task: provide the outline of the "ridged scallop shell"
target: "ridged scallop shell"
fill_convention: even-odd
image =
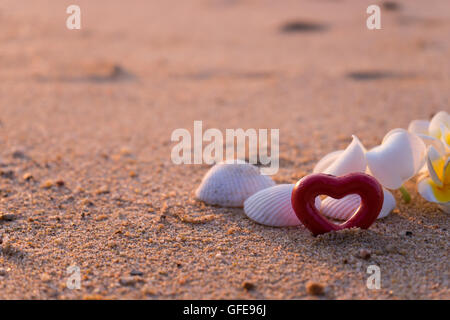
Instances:
[[[361,200],[359,196],[355,194],[351,194],[346,196],[341,199],[335,199],[331,197],[327,197],[322,201],[321,208],[321,213],[327,217],[339,220],[348,220],[356,211],[359,208]],[[395,207],[396,203],[395,199],[391,193],[385,189],[383,189],[384,193],[384,200],[382,209],[377,219],[385,218]]]
[[[247,199],[244,204],[244,213],[252,220],[263,225],[279,227],[292,226],[300,225],[301,223],[294,211],[291,204],[291,197],[292,191],[295,185],[293,184],[280,184],[260,191]],[[320,199],[316,197],[316,207],[320,208]]]
[[[213,166],[206,174],[195,193],[197,199],[201,200],[210,205],[217,205],[225,207],[242,207],[246,199],[257,192],[261,190],[275,185],[275,182],[268,176],[260,174],[259,168],[243,161],[236,160],[229,162],[222,162]]]

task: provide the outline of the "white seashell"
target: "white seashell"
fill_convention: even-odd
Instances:
[[[403,129],[394,129],[389,132],[383,140],[382,144],[372,149],[366,153],[366,157],[370,172],[383,186],[392,189],[400,188],[403,183],[416,175],[423,166],[425,162],[426,148],[424,143],[418,136]]]
[[[292,191],[295,185],[293,184],[280,184],[260,191],[247,199],[244,204],[244,213],[252,220],[263,225],[279,227],[292,226],[300,225],[301,223],[294,211],[291,204],[291,197]],[[320,198],[316,197],[316,207],[320,209]]]
[[[323,173],[330,165],[334,163],[337,158],[345,151],[343,150],[338,150],[329,153],[319,160],[319,161],[315,166],[313,170],[313,173]]]
[[[331,197],[326,197],[322,202],[321,209],[321,213],[327,217],[339,220],[348,220],[356,211],[359,207],[361,202],[360,196],[356,194],[351,194],[346,196],[341,199],[335,199]],[[393,196],[387,189],[383,189],[384,193],[384,200],[382,208],[379,215],[376,219],[380,219],[385,217],[395,208],[396,204],[395,198]]]
[[[215,165],[207,172],[195,193],[197,199],[211,205],[218,205],[226,207],[242,207],[245,200],[255,193],[261,190],[275,185],[275,182],[268,176],[260,174],[259,168],[243,161],[237,160],[222,162]]]
[[[320,160],[313,170],[314,173],[322,172],[328,174],[339,176],[354,172],[365,172],[367,164],[365,157],[366,150],[360,141],[356,136],[352,136],[353,140],[345,150],[341,151],[336,151],[328,154]]]

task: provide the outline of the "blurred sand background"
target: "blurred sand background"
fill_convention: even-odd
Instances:
[[[450,110],[450,4],[449,0],[397,1],[398,6],[382,6],[382,30],[369,31],[366,27],[366,7],[381,1],[332,0],[286,1],[250,0],[144,1],[85,1],[1,0],[0,5],[0,273],[0,299],[90,299],[94,298],[183,299],[237,298],[250,299],[449,299],[448,216],[418,196],[413,180],[406,185],[414,200],[406,205],[396,191],[398,207],[388,218],[376,222],[368,231],[345,231],[314,238],[303,228],[271,228],[258,225],[246,218],[242,210],[207,206],[194,200],[193,193],[209,165],[173,165],[170,158],[172,130],[179,128],[193,129],[193,120],[202,120],[205,128],[280,128],[280,171],[273,178],[280,183],[293,183],[312,170],[315,163],[326,153],[346,146],[355,133],[367,148],[374,147],[391,128],[406,127],[412,119],[427,119],[438,110]],[[66,29],[66,7],[77,3],[82,9],[82,30]],[[366,289],[366,266],[374,264],[381,267],[381,290]],[[75,264],[81,268],[81,290],[66,289],[66,267]],[[305,288],[311,281],[324,285],[324,296],[310,296]],[[360,249],[370,253],[370,257],[360,258]],[[190,223],[201,216],[200,223]]]

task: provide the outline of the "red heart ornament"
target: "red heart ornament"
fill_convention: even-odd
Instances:
[[[291,198],[292,207],[300,221],[312,232],[314,236],[332,231],[355,227],[366,229],[375,221],[381,211],[384,199],[383,189],[379,182],[374,178],[364,173],[353,173],[338,177],[320,173],[307,176],[298,181],[293,190]],[[339,225],[333,223],[327,220],[315,207],[315,198],[320,195],[327,195],[336,199],[340,199],[349,194],[358,194],[361,198],[361,205],[354,215],[344,223]]]

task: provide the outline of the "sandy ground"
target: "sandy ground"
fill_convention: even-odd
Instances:
[[[205,165],[174,165],[170,159],[172,130],[179,128],[193,129],[193,120],[201,120],[207,128],[280,128],[281,169],[273,178],[278,182],[293,182],[308,173],[324,154],[347,145],[355,133],[368,148],[377,145],[389,129],[407,126],[410,120],[429,117],[438,110],[449,110],[450,5],[448,0],[401,1],[398,10],[382,10],[382,30],[370,31],[365,26],[367,6],[378,1],[322,0],[313,1],[221,0],[171,1],[85,1],[1,0],[0,5],[0,215],[0,299],[71,299],[75,298],[198,299],[221,298],[266,299],[316,299],[306,292],[306,284],[311,281],[323,284],[326,293],[320,299],[449,299],[448,216],[417,196],[414,180],[407,184],[414,201],[405,205],[396,191],[398,207],[388,218],[376,222],[368,231],[345,231],[314,238],[303,227],[273,228],[258,225],[246,218],[242,210],[207,206],[194,200],[193,192],[209,167]],[[72,31],[65,28],[67,5],[77,2],[82,8],[82,30]],[[374,264],[381,267],[381,290],[366,289],[366,266]],[[67,267],[75,264],[81,268],[81,290],[66,289]],[[182,217],[209,217],[203,223],[193,224]],[[286,32],[291,22],[302,22],[305,26]],[[367,260],[357,256],[361,249],[371,252]]]

